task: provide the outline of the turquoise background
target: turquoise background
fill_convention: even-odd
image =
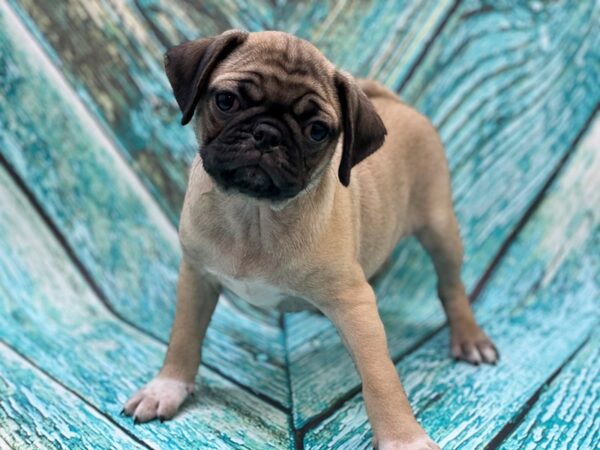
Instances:
[[[0,0],[0,448],[54,448],[369,449],[371,434],[360,392],[360,380],[334,328],[325,317],[302,313],[282,316],[222,297],[204,345],[197,395],[172,422],[136,425],[118,413],[129,394],[151,378],[162,363],[174,310],[174,293],[180,253],[176,229],[190,163],[196,150],[192,129],[179,126],[180,116],[162,67],[162,54],[171,45],[235,28],[284,30],[310,40],[340,67],[358,76],[379,79],[434,122],[445,144],[452,173],[454,198],[466,250],[464,276],[479,321],[499,346],[502,359],[496,367],[474,367],[450,360],[444,315],[435,294],[435,278],[425,253],[411,239],[397,247],[390,270],[375,285],[393,359],[421,424],[444,449],[515,448],[594,449],[600,441],[600,115],[600,1],[346,1],[54,0]]]

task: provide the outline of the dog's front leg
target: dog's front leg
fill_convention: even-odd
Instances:
[[[146,422],[157,418],[162,421],[172,418],[186,398],[194,392],[194,381],[200,364],[202,343],[212,315],[216,306],[219,294],[218,286],[204,278],[183,261],[180,268],[177,286],[177,298],[176,311],[169,345],[163,366],[157,376],[149,383],[134,394],[126,403],[123,410],[124,414],[133,416],[136,422]]]
[[[340,333],[353,359],[362,381],[362,389],[367,412],[373,431],[375,447],[381,450],[397,450],[438,449],[437,445],[430,439],[415,418],[392,361],[389,355],[384,327],[378,312],[375,295],[367,280],[334,296],[335,300],[322,307],[323,311],[332,321]]]

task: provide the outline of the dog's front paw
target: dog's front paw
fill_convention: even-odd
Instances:
[[[147,422],[154,419],[159,419],[161,422],[172,418],[186,398],[194,393],[194,384],[168,378],[156,378],[136,392],[125,404],[123,409],[123,413],[128,416],[133,416],[135,423],[140,423]]]
[[[477,365],[481,363],[494,364],[499,360],[499,354],[495,346],[489,337],[476,325],[470,327],[463,327],[452,330],[451,347],[452,354],[455,359],[462,360]]]
[[[439,446],[427,436],[425,435],[409,441],[404,441],[396,440],[388,441],[382,440],[380,444],[376,448],[379,450],[440,450]]]

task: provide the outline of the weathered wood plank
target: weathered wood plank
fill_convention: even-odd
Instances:
[[[600,441],[600,333],[596,332],[590,340],[562,370],[558,376],[543,392],[518,428],[501,446],[502,449],[589,449],[598,448]]]
[[[31,449],[63,449],[67,450],[78,449],[112,449],[116,447],[124,449],[148,448],[137,442],[96,410],[34,367],[0,341],[0,448]]]
[[[162,179],[176,178],[180,187],[163,185],[163,181],[152,181],[158,191],[179,192],[183,189],[185,167],[190,159],[184,156],[180,165],[163,160],[161,155],[170,152],[183,156],[185,151],[178,148],[171,150],[181,142],[173,135],[177,112],[160,65],[164,35],[175,42],[194,37],[194,33],[213,34],[225,28],[244,25],[240,23],[229,23],[224,19],[240,17],[255,24],[249,28],[260,29],[258,20],[254,22],[235,3],[217,7],[206,4],[201,8],[187,3],[156,2],[133,5],[119,3],[116,9],[109,4],[88,4],[51,6],[44,3],[22,1],[18,6],[27,12],[46,35],[46,39],[59,53],[46,46],[54,61],[66,70],[67,76],[91,109],[100,114],[126,148],[136,151],[141,144],[159,145],[160,149],[139,150],[147,156],[139,162],[138,173],[149,166]],[[287,396],[280,388],[282,377],[278,375],[277,382],[272,384],[254,380],[248,384],[260,391],[278,389],[274,395],[279,402],[285,403]],[[281,365],[283,359],[280,351],[258,351],[258,358],[274,359],[274,365]],[[190,149],[194,148],[190,132],[183,145]],[[406,31],[406,39],[415,42],[413,31]],[[128,303],[146,311],[145,305],[136,305],[129,297]],[[152,290],[163,299],[171,299],[169,295]],[[271,332],[269,341],[278,343],[279,339]],[[238,343],[224,347],[235,352]],[[410,16],[417,27],[417,16],[413,11]],[[207,358],[212,364],[217,365],[208,351]],[[153,135],[158,129],[162,134],[160,140]],[[161,107],[173,109],[168,115]],[[138,127],[144,128],[144,134],[138,134]],[[431,20],[421,13],[420,20]],[[137,317],[138,310],[131,313]],[[102,40],[112,43],[107,46]],[[168,198],[165,203],[173,203]]]
[[[288,446],[288,415],[257,398],[203,366],[196,382],[200,384],[198,394],[185,410],[173,421],[163,424],[155,423],[136,427],[131,419],[119,415],[123,403],[131,393],[153,377],[162,362],[165,346],[114,317],[97,298],[38,215],[4,171],[0,171],[0,306],[0,339],[36,364],[40,368],[133,434],[155,448],[196,448],[200,442],[203,448],[219,449],[240,448],[283,448]],[[28,422],[32,426],[46,427],[41,423]],[[73,433],[80,426],[73,422]]]
[[[73,252],[92,277],[116,312],[138,327],[167,341],[174,308],[176,278],[180,255],[175,229],[61,77],[4,2],[0,7],[0,75],[0,152],[30,189],[37,201],[60,230]],[[267,395],[284,405],[288,402],[282,336],[277,317],[265,314],[245,314],[223,298],[209,329],[204,354],[206,362],[239,382]]]
[[[424,48],[448,13],[453,9],[454,0],[434,1],[394,1],[362,0],[360,1],[303,2],[286,1],[281,9],[281,18],[277,22],[277,28],[287,31],[315,43],[321,51],[337,65],[357,76],[375,78],[392,87],[400,86],[416,63]]]
[[[0,450],[13,450],[13,448],[8,445],[5,440],[1,437],[0,438]]]
[[[88,107],[97,114],[116,141],[118,148],[154,195],[174,223],[178,222],[180,209],[186,185],[186,174],[197,148],[191,127],[181,128],[180,115],[162,67],[162,56],[167,47],[188,39],[217,34],[231,27],[247,28],[247,24],[256,27],[262,20],[259,12],[261,8],[252,8],[241,2],[179,2],[122,0],[95,2],[72,0],[56,4],[31,0],[16,0],[11,3],[47,50],[55,64],[59,65]],[[263,14],[269,12],[262,6]]]
[[[451,361],[447,354],[448,332],[444,330],[398,364],[399,371],[419,420],[444,449],[482,448],[519,412],[525,402],[570,356],[600,324],[600,280],[597,275],[600,270],[600,177],[600,154],[597,150],[600,139],[600,118],[596,118],[595,125],[558,181],[514,242],[486,286],[475,308],[477,317],[498,345],[503,358],[497,367],[475,367]],[[331,417],[309,432],[306,438],[307,448],[338,448],[346,444],[353,448],[367,448],[370,443],[370,433],[362,398],[359,394],[348,402]]]
[[[483,6],[476,2],[463,2],[452,16],[405,87],[403,95],[434,120],[444,138],[453,174],[455,201],[466,249],[465,282],[471,290],[576,137],[599,101],[600,71],[594,70],[600,58],[600,35],[594,31],[600,27],[600,4],[591,2],[535,4],[529,9],[523,6],[498,10],[501,6]],[[326,318],[300,314],[286,317],[295,425],[301,427],[349,391],[358,387],[359,379],[336,331]],[[429,261],[413,241],[399,247],[395,254],[394,264],[376,288],[392,354],[397,359],[444,323],[444,316],[435,295],[435,278]]]
[[[137,8],[145,19],[144,27],[153,32],[156,37],[165,45],[174,45],[184,41],[217,34],[227,29],[234,28],[256,31],[267,29],[277,29],[276,21],[277,12],[282,8],[275,8],[272,2],[268,0],[252,0],[248,1],[240,0],[211,1],[189,0],[152,0],[135,3]],[[105,40],[111,41],[111,36],[104,36]]]
[[[91,3],[83,0],[68,0],[57,5],[33,0],[9,0],[21,15],[85,102],[105,123],[120,144],[119,148],[167,212],[172,221],[177,222],[185,188],[185,174],[197,147],[190,128],[182,129],[179,124],[179,112],[162,69],[162,54],[167,46],[198,37],[213,35],[233,27],[255,30],[278,28],[295,32],[324,46],[323,50],[337,62],[359,74],[366,74],[365,67],[372,67],[372,71],[396,83],[405,77],[439,22],[450,7],[450,1],[421,3],[409,2],[329,3],[282,2],[275,7],[272,2],[157,0],[148,1],[116,0]],[[375,30],[370,26],[373,22],[378,24]]]
[[[433,116],[435,123],[442,126],[442,133],[447,141],[455,139],[449,146],[450,161],[460,185],[455,186],[462,222],[468,221],[467,255],[473,261],[466,267],[468,284],[473,285],[496,250],[556,162],[562,155],[578,129],[568,123],[581,124],[596,100],[587,94],[595,90],[589,88],[596,80],[593,74],[582,76],[583,86],[574,87],[578,68],[562,73],[555,59],[573,54],[583,61],[598,56],[590,50],[578,52],[575,31],[582,32],[581,27],[569,25],[572,35],[551,37],[549,42],[558,46],[544,50],[544,24],[539,24],[535,32],[520,34],[524,42],[531,41],[528,54],[533,60],[519,68],[503,66],[502,54],[507,54],[513,44],[520,45],[517,33],[508,37],[513,40],[503,47],[498,45],[499,35],[498,26],[510,12],[481,11],[490,22],[478,19],[477,5],[467,4],[454,24],[452,33],[446,31],[444,43],[432,47],[437,56],[425,59],[422,68],[415,73],[416,82],[408,84],[403,94],[427,113]],[[405,327],[401,336],[393,336],[398,355],[441,323],[443,317],[433,296],[433,284],[428,265],[420,251],[409,246],[398,254],[398,266],[407,269],[402,277],[391,276],[383,280],[378,289],[382,296],[400,304],[381,304],[387,311],[386,326]],[[308,355],[318,369],[329,361],[336,372],[353,376],[339,392],[357,385],[358,380],[342,349],[339,353],[345,362],[338,360],[336,352],[331,353],[326,340],[332,337],[335,347],[339,348],[335,335],[327,321],[321,318],[310,318],[311,328],[307,330],[304,321],[293,322],[300,331],[290,328],[290,347],[299,349],[302,355],[316,352],[317,356]],[[345,21],[338,20],[329,25],[318,22],[319,13],[306,16],[319,26],[297,32],[312,39],[320,33],[326,51],[332,59],[361,74],[372,60],[344,58],[343,50],[336,50],[332,30],[345,27]],[[185,27],[179,23],[171,28],[168,20],[170,4],[160,4],[157,8],[145,10],[145,16],[158,11],[154,24],[160,22],[164,34],[178,38],[194,31],[194,20],[186,18],[196,10],[182,8],[177,16],[187,21]],[[374,73],[391,86],[398,86],[405,78],[407,68],[389,64]],[[313,404],[317,412],[331,403],[327,392],[340,393],[327,384],[311,398],[294,397],[300,405]],[[495,56],[487,60],[478,80],[470,82],[465,73],[472,56],[486,52]],[[550,154],[524,146],[524,142],[537,140],[545,132],[542,128],[546,121],[556,128],[551,136],[542,136],[538,148],[550,148]],[[549,100],[553,95],[559,98],[572,96],[573,102],[565,111]],[[314,377],[320,384],[331,379],[331,372],[322,377],[308,376],[301,372],[296,379],[301,383]],[[350,17],[361,5],[355,5],[351,8],[340,8],[340,14],[351,23]],[[484,199],[476,196],[483,192],[501,192],[502,197]],[[514,13],[519,20],[527,20],[527,10],[516,9]],[[388,15],[376,15],[380,9],[373,12],[373,22],[382,21]],[[519,177],[532,172],[538,175],[535,179],[525,181]],[[452,52],[444,48],[447,43],[459,55],[448,62]],[[498,169],[511,173],[486,178],[487,173],[500,173]],[[300,360],[299,365],[314,373],[306,360]],[[505,85],[515,84],[505,96],[501,94]],[[470,204],[472,209],[463,214],[461,204]],[[558,83],[559,89],[547,89],[546,84]],[[535,55],[537,47],[543,51],[541,60]],[[517,66],[516,51],[509,62]],[[541,74],[536,78],[526,76],[528,72]],[[582,16],[580,11],[569,19],[576,20]],[[532,112],[515,119],[530,107]],[[537,121],[529,119],[537,115],[544,118]],[[516,199],[507,206],[506,198]],[[412,287],[404,284],[413,278]],[[305,336],[319,336],[313,341]],[[505,214],[498,214],[498,210],[509,211]],[[415,311],[417,301],[422,308]],[[412,301],[407,301],[408,297],[417,297]],[[495,76],[498,81],[487,81]],[[499,126],[488,126],[497,121]],[[558,54],[553,60],[549,54]],[[495,188],[499,183],[505,189]],[[319,357],[328,354],[328,360]],[[490,143],[481,150],[485,141]],[[544,165],[546,156],[550,163]],[[470,194],[470,199],[460,200]],[[482,38],[488,32],[491,37]],[[531,172],[525,170],[529,164]]]

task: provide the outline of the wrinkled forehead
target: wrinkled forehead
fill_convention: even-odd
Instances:
[[[255,101],[278,103],[286,105],[293,105],[295,109],[305,109],[316,103],[321,110],[335,119],[337,114],[333,105],[337,104],[334,80],[335,68],[312,44],[285,33],[275,32],[251,33],[246,42],[229,55],[215,70],[210,84],[222,87],[241,88]]]

